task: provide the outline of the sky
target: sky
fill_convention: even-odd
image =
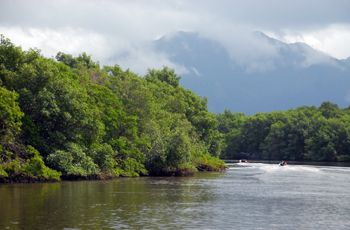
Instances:
[[[20,45],[25,49],[36,47],[46,56],[53,57],[60,51],[76,55],[85,51],[102,64],[117,64],[142,74],[149,68],[158,68],[166,65],[176,69],[180,74],[187,71],[183,67],[171,62],[166,53],[160,53],[153,48],[150,42],[164,36],[170,36],[179,31],[195,32],[204,37],[218,41],[231,53],[231,57],[244,63],[265,59],[274,55],[274,51],[270,46],[264,45],[251,34],[256,31],[261,31],[272,37],[288,43],[303,42],[314,48],[339,59],[344,59],[350,56],[350,0],[295,0],[291,1],[271,0],[141,0],[59,0],[53,1],[35,0],[0,0],[0,33],[11,39],[15,44]]]

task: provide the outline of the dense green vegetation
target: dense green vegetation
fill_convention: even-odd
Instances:
[[[198,171],[218,171],[226,168],[218,157],[226,159],[236,159],[243,158],[261,160],[350,161],[350,108],[343,109],[327,101],[319,107],[302,107],[292,110],[267,113],[259,113],[252,116],[226,111],[221,114],[208,113],[206,100],[183,88],[179,83],[180,77],[171,69],[149,70],[145,76],[140,76],[128,70],[124,71],[118,66],[101,66],[84,53],[76,57],[59,52],[55,59],[43,57],[38,50],[24,51],[1,36],[0,46],[0,181],[40,181],[82,178],[110,178],[120,176],[161,175],[187,175]]]
[[[150,70],[143,78],[128,70],[124,71],[118,66],[101,66],[84,53],[77,57],[62,53],[58,53],[55,59],[43,57],[38,50],[33,49],[25,51],[11,43],[8,39],[1,37],[0,50],[0,181],[47,180],[57,180],[61,178],[107,178],[119,176],[158,175],[187,175],[199,170],[212,170],[216,171],[224,169],[224,164],[217,157],[220,152],[221,143],[220,134],[217,129],[216,116],[208,112],[206,100],[183,88],[179,83],[179,78],[174,71],[166,67],[160,70]]]
[[[325,102],[319,107],[302,107],[295,109],[281,112],[261,113],[251,116],[246,116],[240,113],[234,113],[227,111],[217,116],[219,124],[219,131],[223,134],[225,146],[222,153],[222,158],[233,159],[238,159],[243,158],[259,160],[283,160],[310,161],[350,161],[350,108],[342,109],[335,104],[329,102]]]

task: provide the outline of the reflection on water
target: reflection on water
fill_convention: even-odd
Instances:
[[[276,165],[253,163],[247,164],[234,164],[224,173],[205,173],[187,178],[124,178],[108,181],[90,181],[32,184],[0,185],[0,229],[105,229],[187,229],[191,228],[210,229],[350,229],[350,221],[348,217],[350,212],[350,168],[297,165],[290,165],[283,167]]]

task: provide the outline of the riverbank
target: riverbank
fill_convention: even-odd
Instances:
[[[58,179],[45,179],[36,177],[20,176],[13,177],[9,178],[0,177],[0,185],[3,184],[18,184],[18,183],[22,184],[45,183],[49,183],[67,181],[104,181],[116,179],[121,178],[137,178],[141,177],[152,178],[177,177],[191,177],[197,174],[214,173],[220,173],[225,171],[227,167],[223,169],[212,171],[186,171],[179,171],[166,174],[158,175],[152,175],[133,177],[102,175],[91,176],[85,177],[79,176],[71,177],[63,176]]]
[[[198,159],[191,165],[184,165],[178,168],[169,168],[165,170],[160,170],[155,173],[138,175],[118,174],[114,174],[103,172],[93,175],[75,175],[71,174],[69,175],[50,169],[43,165],[43,163],[41,160],[42,166],[41,164],[42,169],[37,171],[29,171],[29,163],[25,166],[18,164],[11,164],[5,168],[1,167],[2,171],[2,174],[0,174],[0,184],[13,183],[37,183],[46,182],[69,181],[92,180],[108,180],[117,178],[128,177],[185,177],[192,176],[196,173],[205,172],[223,172],[227,167],[223,160],[209,156],[211,157],[202,158]],[[44,168],[45,173],[42,172]],[[12,166],[16,165],[16,167]]]

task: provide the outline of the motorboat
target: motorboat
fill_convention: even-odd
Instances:
[[[249,163],[248,160],[244,159],[241,159],[237,162],[240,163]]]
[[[287,165],[287,161],[281,161],[279,164],[279,166],[286,166]]]

